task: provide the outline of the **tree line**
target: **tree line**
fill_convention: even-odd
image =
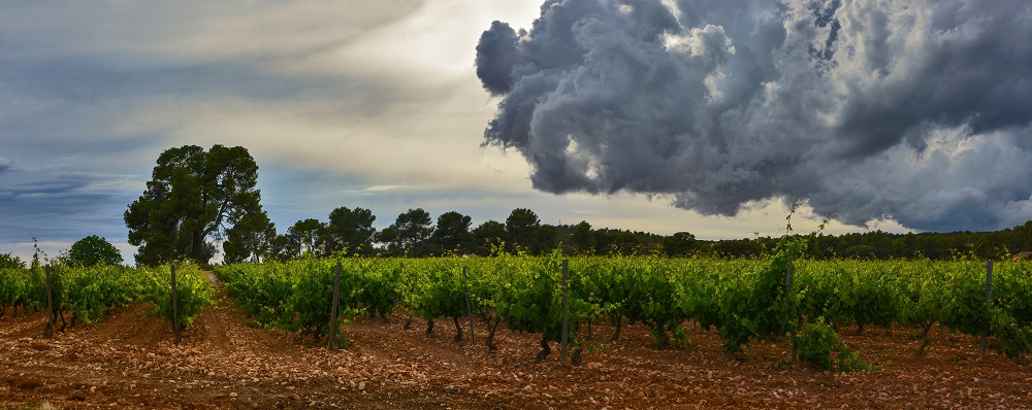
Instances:
[[[374,227],[376,217],[370,209],[341,207],[333,210],[326,220],[301,219],[280,233],[261,205],[261,192],[257,189],[258,165],[245,147],[214,146],[209,149],[190,145],[169,149],[160,154],[144,193],[125,210],[124,219],[129,231],[129,243],[138,247],[136,262],[141,265],[155,265],[179,259],[191,259],[206,266],[218,252],[217,243],[226,262],[285,260],[306,256],[351,255],[424,257],[446,255],[489,255],[500,252],[540,255],[559,249],[568,255],[644,255],[738,257],[760,257],[772,251],[781,240],[802,235],[809,242],[807,258],[922,258],[942,259],[967,256],[998,258],[1032,249],[1032,223],[996,232],[978,232],[899,234],[872,232],[834,236],[815,234],[713,241],[698,240],[688,231],[667,235],[616,229],[595,229],[587,221],[572,225],[544,225],[532,210],[521,208],[513,210],[504,222],[486,221],[474,227],[470,216],[453,211],[443,213],[434,220],[428,212],[418,207],[399,214],[391,225],[379,230]],[[109,256],[113,247],[105,247],[94,238],[89,238],[90,248],[102,248]]]

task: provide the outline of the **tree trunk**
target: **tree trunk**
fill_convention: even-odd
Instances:
[[[543,335],[540,343],[542,350],[538,353],[536,358],[539,363],[543,361],[550,355],[551,351],[548,341]]]
[[[623,322],[622,320],[622,316],[617,316],[614,320],[614,325],[615,329],[614,332],[610,338],[610,342],[615,342],[620,338],[622,327]]]
[[[498,327],[501,322],[501,318],[495,318],[491,323],[489,327],[489,332],[487,340],[487,347],[489,352],[496,352],[496,347],[494,342],[495,338],[496,331]]]
[[[657,323],[653,327],[653,336],[655,337],[656,349],[665,349],[670,346],[670,341],[669,336],[665,328],[662,324]]]
[[[68,324],[60,308],[56,308],[58,309],[55,309],[54,313],[56,317],[60,318],[62,325],[59,331],[64,332],[68,325]],[[56,319],[55,322],[56,324]]]
[[[456,332],[456,334],[454,340],[456,343],[460,343],[464,340],[463,334],[463,330],[458,317],[453,317],[453,322],[455,326]]]
[[[432,337],[433,336],[434,328],[434,323],[433,319],[429,319],[428,321],[427,319],[427,328],[426,333],[428,337]]]
[[[930,344],[930,339],[929,334],[934,322],[929,322],[924,324],[921,337],[922,341],[918,351],[918,355],[923,356],[925,353],[927,348]]]

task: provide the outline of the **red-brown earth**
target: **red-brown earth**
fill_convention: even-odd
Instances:
[[[1032,408],[1032,366],[1016,363],[999,354],[980,351],[975,338],[937,330],[925,357],[917,357],[917,331],[907,328],[842,330],[844,341],[877,369],[872,371],[848,373],[820,372],[791,361],[788,342],[752,342],[741,358],[723,354],[719,335],[696,328],[690,330],[691,345],[685,349],[655,350],[647,328],[629,325],[618,342],[603,342],[611,328],[595,325],[596,342],[589,342],[581,367],[561,367],[556,354],[537,364],[538,336],[500,330],[495,354],[485,352],[485,324],[476,322],[476,343],[455,344],[451,321],[437,322],[437,335],[428,338],[419,319],[410,330],[403,330],[403,320],[359,319],[344,328],[352,346],[339,352],[316,347],[282,331],[257,328],[220,290],[216,303],[198,317],[180,345],[175,346],[169,326],[140,304],[116,311],[100,324],[70,328],[49,340],[41,337],[46,321],[41,313],[0,320],[0,408],[227,408],[510,409],[587,408],[592,409],[745,408]]]

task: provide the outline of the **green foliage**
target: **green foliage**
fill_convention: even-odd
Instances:
[[[435,254],[446,255],[461,255],[472,251],[472,235],[470,231],[471,221],[471,217],[455,212],[446,212],[438,217],[436,227],[430,238],[431,245]]]
[[[141,301],[141,297],[145,292],[145,276],[138,271],[116,266],[96,266],[87,268],[66,268],[57,270],[55,282],[59,284],[58,288],[63,292],[57,299],[64,302],[64,307],[73,314],[74,321],[86,324],[93,323],[102,319],[110,309]]]
[[[212,237],[229,237],[234,258],[243,260],[256,251],[240,241],[266,231],[267,226],[258,226],[264,213],[260,204],[260,192],[255,188],[257,184],[258,166],[246,148],[215,145],[209,150],[196,146],[185,146],[166,150],[159,157],[145,192],[129,206],[123,217],[129,230],[129,243],[139,247],[136,257],[138,263],[149,267],[188,257],[200,264],[207,264],[215,252],[214,245],[207,240]]]
[[[47,307],[46,272],[50,271],[54,306],[57,311],[72,314],[72,324],[88,324],[100,321],[113,309],[135,303],[151,303],[162,317],[171,319],[171,298],[168,266],[136,269],[119,266],[87,266],[52,265],[29,270],[0,270],[0,307],[18,305],[34,310],[43,310]],[[177,273],[180,325],[188,326],[203,307],[209,304],[213,292],[207,280],[195,265],[183,265]]]
[[[8,253],[6,254],[0,254],[0,269],[25,269],[26,266],[24,261],[23,261],[18,257]]]
[[[827,326],[869,326],[910,325],[926,330],[939,323],[976,336],[991,335],[994,347],[1019,358],[1027,348],[1027,331],[1032,323],[1032,263],[999,263],[996,267],[992,304],[986,304],[984,264],[962,261],[872,261],[840,260],[818,261],[801,259],[807,246],[805,241],[787,242],[766,259],[674,259],[655,257],[569,257],[571,339],[577,342],[578,331],[586,321],[639,322],[649,327],[658,346],[686,346],[689,342],[684,327],[689,321],[720,332],[726,351],[739,352],[754,339],[780,339],[798,330],[799,321],[814,322],[819,316]],[[545,257],[502,254],[495,257],[451,257],[426,259],[340,258],[344,270],[342,292],[346,309],[383,317],[399,305],[428,320],[455,319],[467,316],[466,291],[470,296],[470,308],[493,328],[503,322],[512,330],[539,333],[546,344],[562,337],[562,255],[555,253]],[[298,261],[220,267],[219,273],[234,296],[260,323],[299,329],[302,315],[312,314],[312,327],[328,322],[331,275],[336,259]],[[839,355],[846,369],[850,355]],[[461,275],[464,267],[468,270],[468,280]],[[786,282],[791,271],[792,287]]]
[[[224,261],[228,263],[236,263],[250,260],[255,261],[265,258],[274,257],[274,247],[277,236],[275,226],[264,211],[249,212],[239,219],[235,225],[226,231],[226,240],[223,244]]]
[[[84,238],[73,244],[69,251],[68,257],[68,261],[70,265],[89,267],[101,265],[108,266],[113,266],[122,264],[123,260],[120,251],[104,238],[96,235],[92,235]]]
[[[840,339],[834,329],[826,323],[823,316],[814,321],[803,326],[799,333],[793,337],[793,349],[797,358],[801,361],[821,370],[835,370],[844,372],[871,369],[868,365],[846,346]]]
[[[510,251],[515,253],[522,250],[536,254],[540,254],[539,233],[541,225],[539,218],[532,210],[523,208],[517,208],[511,212],[505,223],[507,240],[506,243],[511,246]]]
[[[177,301],[178,325],[182,328],[189,327],[203,308],[211,304],[213,295],[213,291],[207,277],[195,264],[180,264],[176,266]],[[146,270],[149,283],[146,285],[147,301],[155,306],[156,311],[162,318],[172,321],[171,274],[171,265],[166,265],[158,268]]]
[[[328,333],[332,308],[332,296],[337,264],[341,263],[341,299],[338,317],[342,318],[364,312],[384,317],[389,315],[401,298],[398,289],[405,281],[400,280],[400,266],[394,263],[376,264],[364,259],[318,259],[309,258],[288,262],[271,262],[260,265],[244,264],[229,265],[218,268],[217,273],[229,292],[245,310],[251,314],[259,324],[283,328],[320,338]]]
[[[31,286],[30,283],[30,276],[24,269],[6,268],[0,268],[0,317],[4,312],[4,307],[11,306],[25,305],[29,300]]]
[[[795,260],[800,257],[805,249],[805,242],[783,242],[773,256],[753,274],[742,278],[735,284],[718,289],[719,320],[717,326],[724,341],[725,350],[732,353],[740,352],[742,346],[750,339],[756,337],[767,339],[782,336],[796,328],[798,317],[799,293],[787,287],[788,273],[794,273]]]
[[[376,219],[370,210],[357,207],[353,209],[341,207],[332,211],[329,216],[329,222],[323,231],[325,252],[328,255],[343,253],[349,255],[367,255],[372,253],[372,237],[375,232],[373,225]]]
[[[397,217],[395,223],[382,231],[378,241],[387,244],[387,254],[394,256],[408,256],[413,257],[428,256],[430,252],[426,244],[433,232],[432,220],[428,212],[420,208],[408,210]]]

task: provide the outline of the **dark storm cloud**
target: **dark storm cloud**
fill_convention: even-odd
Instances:
[[[630,192],[673,194],[675,205],[709,214],[734,215],[751,201],[779,198],[812,206],[817,213],[853,224],[888,218],[921,230],[986,229],[1007,226],[1032,218],[1032,118],[1032,73],[1032,7],[1024,0],[972,1],[716,0],[548,0],[529,31],[518,31],[498,21],[485,32],[477,49],[477,73],[487,91],[502,96],[498,113],[485,130],[485,143],[518,149],[533,166],[533,186],[546,192]]]

